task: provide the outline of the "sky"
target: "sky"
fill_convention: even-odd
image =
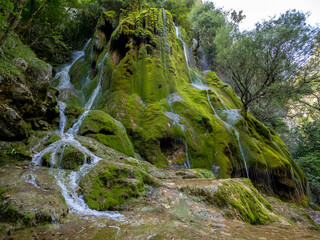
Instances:
[[[275,15],[280,16],[278,15],[287,11],[285,10],[293,9],[300,10],[304,12],[311,12],[307,22],[313,26],[320,25],[320,0],[262,0],[264,1],[258,0],[208,0],[214,2],[215,6],[219,8],[222,7],[226,10],[233,9],[237,11],[243,10],[243,14],[247,17],[240,24],[240,30],[251,30],[254,26],[256,22],[259,22],[265,19],[266,20]]]

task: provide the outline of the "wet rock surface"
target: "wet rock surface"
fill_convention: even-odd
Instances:
[[[320,232],[309,228],[305,224],[293,226],[281,216],[273,215],[276,220],[265,225],[251,225],[242,221],[227,213],[224,208],[208,203],[200,198],[183,191],[184,188],[211,189],[216,192],[223,183],[236,182],[247,188],[248,188],[246,181],[239,179],[228,180],[192,179],[185,179],[177,177],[178,178],[163,180],[158,187],[156,187],[134,201],[129,203],[121,212],[125,217],[124,221],[115,221],[104,217],[82,216],[75,213],[70,213],[60,220],[60,224],[53,224],[41,225],[24,229],[16,230],[9,228],[7,224],[1,223],[3,231],[1,237],[3,239],[274,239],[278,240],[301,239],[320,239]],[[55,185],[47,181],[39,175],[35,175],[37,185],[49,191],[54,191]],[[279,201],[276,208],[271,200],[271,204],[278,213],[278,207],[285,208],[287,204]],[[39,189],[28,182],[29,186],[28,191],[33,193]],[[139,162],[131,158],[117,160],[121,162],[134,161]],[[286,208],[285,214],[294,214],[291,208]],[[22,169],[18,169],[14,171],[21,174]],[[10,229],[10,236],[7,234]]]
[[[131,198],[122,203],[120,213],[125,217],[120,221],[116,221],[109,218],[69,213],[60,189],[53,175],[57,169],[43,167],[31,172],[29,166],[5,166],[0,169],[0,187],[2,195],[2,205],[0,226],[2,230],[0,239],[320,239],[320,232],[316,230],[307,212],[297,206],[271,198],[267,198],[268,202],[259,194],[248,179],[224,179],[218,180],[210,178],[205,179],[198,169],[164,169],[158,168],[145,161],[126,156],[107,147],[93,139],[79,136],[79,140],[84,145],[91,145],[90,149],[105,160],[101,160],[83,179],[77,194],[92,193],[92,189],[100,194],[100,202],[108,201],[109,193],[105,197],[102,193],[118,184],[128,187],[138,189],[142,186],[139,177],[142,173],[148,175],[156,184],[144,180],[147,185]],[[269,219],[266,225],[252,225],[245,222],[245,214],[232,202],[236,198],[247,211],[265,212],[262,219]],[[57,133],[47,137],[47,132],[41,132],[28,141],[28,148],[34,148],[38,139],[43,140],[42,145],[47,145],[54,140],[59,140]],[[92,188],[96,180],[105,182],[100,186],[104,189]],[[253,208],[248,202],[254,199],[260,208]],[[221,203],[221,192],[226,192],[225,203]],[[126,189],[127,198],[130,191]],[[238,193],[230,190],[237,189]],[[245,198],[244,203],[240,198]],[[139,174],[133,174],[136,170]]]
[[[2,167],[0,170],[0,181],[1,197],[2,201],[0,214],[2,223],[12,223],[14,228],[22,228],[47,223],[54,223],[59,222],[67,215],[68,209],[57,185],[54,177],[49,173],[50,169],[39,169],[32,171],[27,167]]]

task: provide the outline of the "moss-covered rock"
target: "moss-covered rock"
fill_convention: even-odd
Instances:
[[[201,178],[203,178],[216,179],[216,178],[213,173],[206,169],[195,169],[197,173],[198,173]]]
[[[212,186],[201,185],[197,186],[193,185],[180,187],[182,191],[199,197],[208,203],[217,206],[222,209],[227,217],[233,217],[242,220],[251,224],[264,224],[275,221],[276,217],[270,204],[260,194],[253,186],[249,179],[231,179],[230,180],[220,181]]]
[[[0,100],[0,140],[20,140],[24,139],[30,135],[31,126],[36,129],[42,128],[50,128],[47,122],[51,122],[52,119],[57,116],[56,112],[54,108],[56,104],[56,98],[57,92],[53,91],[49,92],[50,82],[52,75],[52,67],[36,57],[29,47],[22,44],[20,40],[11,35],[4,44],[2,57],[0,60],[0,81],[1,85]]]
[[[16,142],[8,142],[0,141],[0,166],[9,165],[28,165],[32,157],[32,153],[31,152],[29,148],[28,150],[28,145],[23,142],[18,141]]]
[[[63,153],[60,164],[62,169],[76,170],[87,161],[87,156],[79,150],[76,148],[70,145],[66,145],[63,149]]]
[[[64,112],[67,118],[66,126],[65,127],[65,131],[66,131],[77,121],[80,116],[84,111],[81,107],[74,105],[69,104],[66,108]]]
[[[284,202],[279,199],[271,197],[266,198],[273,208],[278,214],[283,216],[296,226],[300,228],[311,229],[320,231],[320,229],[317,225],[312,219],[306,211],[292,203]]]
[[[134,151],[131,143],[126,133],[125,129],[120,122],[114,119],[108,114],[102,111],[98,110],[92,110],[87,116],[84,120],[79,131],[80,135],[91,137],[99,141],[105,145],[110,147],[116,150],[129,156],[134,156]]]
[[[104,161],[100,163],[80,181],[80,185],[83,190],[83,196],[85,200],[90,208],[98,210],[121,209],[121,205],[132,199],[139,197],[146,189],[146,185],[155,185],[157,184],[153,177],[142,170],[133,166],[109,162]]]
[[[106,145],[129,156],[134,156],[133,148],[129,143],[127,133],[132,142],[134,149],[142,158],[159,167],[167,167],[188,166],[187,159],[191,168],[199,168],[209,170],[218,178],[240,177],[249,177],[255,186],[268,193],[275,193],[283,199],[293,199],[304,203],[308,201],[305,176],[291,158],[282,140],[271,130],[259,122],[249,113],[247,121],[239,114],[242,104],[230,85],[222,82],[214,72],[207,73],[205,80],[193,63],[192,57],[187,52],[188,60],[185,56],[183,48],[188,48],[180,39],[190,44],[186,32],[180,27],[180,36],[176,35],[172,17],[168,11],[154,8],[138,8],[135,4],[118,16],[113,12],[105,12],[99,21],[96,32],[84,57],[78,60],[71,69],[71,79],[76,89],[73,94],[88,100],[97,87],[101,90],[94,101],[93,108],[102,111],[92,111],[85,120],[79,134],[94,138]],[[120,131],[112,118],[122,123],[127,131]],[[207,85],[199,89],[199,83]]]
[[[31,172],[25,169],[17,167],[4,167],[0,169],[0,184],[1,206],[0,215],[1,221],[14,224],[19,228],[54,222],[60,222],[64,216],[66,216],[68,210],[63,197],[60,193],[60,189],[56,183],[54,177],[48,173],[48,170],[42,169]]]

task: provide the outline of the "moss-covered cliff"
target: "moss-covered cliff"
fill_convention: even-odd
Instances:
[[[96,108],[109,114],[124,125],[137,153],[153,164],[160,167],[177,166],[185,166],[193,168],[204,168],[212,171],[219,178],[238,177],[250,177],[256,186],[267,192],[274,192],[285,199],[306,200],[306,180],[304,174],[291,158],[282,140],[270,129],[259,122],[250,114],[247,121],[240,115],[241,103],[231,87],[223,83],[214,72],[206,74],[205,80],[192,64],[193,60],[188,52],[188,47],[180,40],[180,36],[188,42],[187,36],[180,27],[179,39],[170,13],[161,9],[149,8],[138,11],[134,9],[124,11],[119,17],[113,12],[105,12],[98,26],[91,44],[92,50],[87,52],[86,57],[80,59],[75,63],[70,72],[72,82],[86,100],[100,81],[101,89],[99,100],[93,104]],[[196,83],[206,84],[205,88],[197,88]],[[91,81],[86,81],[86,76],[90,76]]]
[[[59,112],[55,108],[57,91],[49,88],[52,75],[52,66],[37,58],[34,52],[20,41],[17,37],[10,36],[0,50],[0,101],[0,140],[21,140],[30,135],[32,129],[38,129],[49,130],[54,118],[59,116]]]

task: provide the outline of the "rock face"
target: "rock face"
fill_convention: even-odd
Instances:
[[[116,150],[125,154],[128,156],[134,156],[134,152],[133,147],[126,133],[126,131],[122,124],[114,119],[108,114],[102,111],[96,110],[92,110],[85,119],[81,126],[79,130],[79,134],[85,136],[93,138],[99,141],[105,145]]]
[[[52,119],[59,116],[54,108],[55,104],[55,98],[56,92],[53,90],[49,92],[50,82],[52,75],[52,67],[44,62],[38,59],[32,51],[21,43],[19,40],[12,37],[10,40],[16,44],[12,51],[6,54],[15,56],[11,60],[3,59],[9,67],[5,68],[0,71],[0,83],[1,87],[0,94],[0,140],[19,140],[23,139],[29,135],[31,128],[40,129],[47,129],[51,127],[42,120]]]
[[[59,222],[67,214],[68,208],[63,197],[60,193],[54,177],[48,173],[48,170],[38,170],[31,173],[20,167],[3,167],[0,171],[1,206],[0,217],[2,221],[12,222],[18,225],[18,227],[27,226],[27,227],[45,223]]]
[[[58,131],[49,131],[48,121],[56,116],[55,103],[55,93],[48,92],[51,69],[25,49],[27,57],[18,56],[12,63],[14,74],[7,75],[0,67],[1,82],[4,86],[0,93],[0,139],[13,140],[22,139],[29,135],[31,128],[47,131],[35,131],[26,140],[0,142],[0,231],[18,239],[39,238],[44,239],[80,238],[115,239],[248,239],[277,238],[292,232],[299,239],[307,236],[314,239],[319,237],[318,228],[307,213],[291,204],[272,198],[268,202],[254,186],[267,193],[276,194],[283,199],[303,203],[307,200],[305,175],[292,160],[283,142],[271,129],[266,127],[249,114],[247,121],[240,115],[241,103],[230,86],[223,83],[213,71],[204,77],[196,68],[188,44],[188,39],[183,29],[175,27],[170,14],[162,9],[135,9],[135,5],[122,12],[120,22],[114,12],[104,12],[94,37],[85,49],[85,55],[66,67],[65,78],[67,87],[62,87],[59,106],[61,117]],[[38,225],[50,222],[60,223],[52,227]],[[15,231],[22,226],[35,226],[35,228]],[[106,210],[121,210],[121,213],[101,212]],[[304,231],[294,228],[295,224]]]
[[[31,238],[48,239],[82,238],[95,239],[117,238],[124,239],[256,239],[264,238],[281,239],[285,236],[292,238],[303,239],[308,237],[314,239],[320,239],[320,234],[316,225],[305,211],[292,204],[287,203],[274,198],[264,198],[253,186],[249,179],[240,178],[226,179],[215,179],[210,170],[200,169],[177,169],[159,168],[145,161],[126,156],[89,137],[79,136],[75,138],[101,159],[98,163],[90,162],[85,175],[81,178],[77,194],[82,195],[87,204],[92,208],[98,210],[119,209],[125,221],[112,220],[108,217],[88,215],[84,216],[69,210],[64,199],[63,189],[55,177],[59,175],[58,169],[45,167],[35,169],[28,167],[29,162],[20,162],[21,166],[8,166],[0,167],[0,226],[2,230],[2,236],[8,235],[14,239],[27,239]],[[26,158],[29,153],[24,149],[31,149],[31,152],[38,152],[53,143],[61,140],[58,133],[38,131],[25,141],[0,143],[1,153],[6,151],[8,156]],[[84,161],[83,154],[77,156],[77,151],[71,147],[65,146],[65,152],[75,156],[72,163],[61,157],[61,162],[71,163],[70,166],[75,166],[72,170],[77,169],[77,160]],[[60,223],[52,225],[46,223]]]
[[[162,167],[174,166],[209,169],[219,178],[240,177],[248,177],[263,191],[276,193],[283,199],[293,199],[302,202],[307,201],[306,179],[304,174],[291,158],[282,140],[269,128],[260,123],[250,113],[247,121],[239,114],[242,104],[230,86],[221,82],[215,73],[207,73],[205,79],[195,66],[191,51],[188,46],[188,38],[183,29],[175,27],[170,13],[159,9],[147,9],[139,11],[133,8],[122,14],[117,27],[117,18],[113,12],[105,12],[101,19],[91,45],[91,51],[87,51],[85,57],[79,59],[70,70],[71,81],[87,100],[99,82],[102,90],[99,100],[94,105],[101,111],[97,119],[101,119],[104,111],[123,124],[134,146],[135,151],[152,164]],[[97,138],[105,127],[101,126],[90,133],[83,130],[82,134]],[[92,81],[83,80],[90,72]]]

